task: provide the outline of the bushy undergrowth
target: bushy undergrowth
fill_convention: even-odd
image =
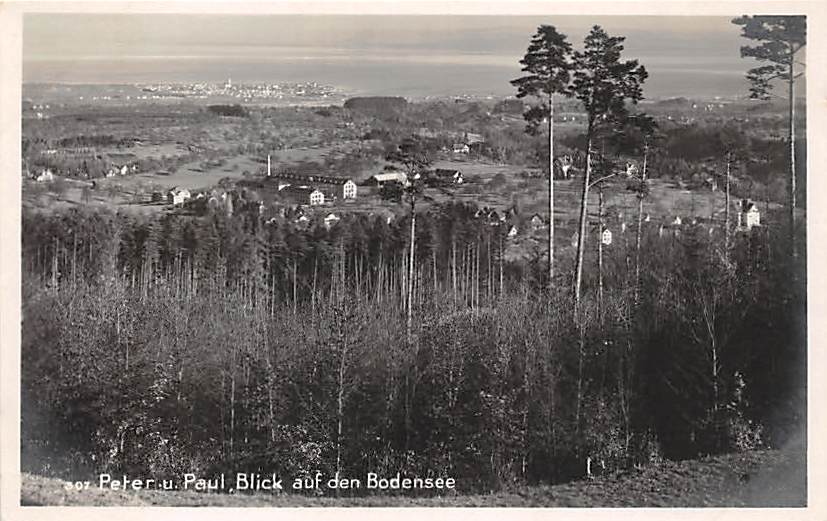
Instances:
[[[418,270],[412,332],[408,336],[404,311],[404,241],[380,227],[341,223],[337,231],[269,229],[245,216],[137,222],[107,214],[24,215],[22,375],[22,462],[25,471],[70,477],[105,471],[160,478],[188,473],[274,472],[293,478],[322,473],[361,477],[367,472],[455,478],[462,493],[498,490],[529,483],[564,481],[584,475],[586,456],[608,472],[663,458],[677,459],[784,442],[783,424],[803,423],[804,283],[787,261],[782,240],[760,232],[739,236],[728,253],[709,233],[688,231],[678,237],[645,236],[640,294],[635,304],[634,252],[620,246],[607,252],[603,299],[588,285],[579,320],[573,315],[569,285],[561,279],[551,295],[532,267],[498,262],[498,237],[464,213],[448,210],[425,225],[417,247]]]

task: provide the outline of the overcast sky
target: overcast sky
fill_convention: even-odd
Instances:
[[[307,50],[421,51],[435,51],[496,54],[521,53],[538,24],[547,23],[555,25],[577,43],[593,24],[601,24],[609,33],[627,36],[629,49],[639,53],[648,51],[653,54],[698,52],[709,55],[731,55],[740,46],[739,29],[723,17],[604,17],[567,16],[531,17],[482,16],[321,16],[284,15],[280,16],[174,15],[96,15],[84,14],[50,15],[30,14],[25,17],[24,59],[72,59],[88,57],[115,57],[189,55],[207,56],[269,51],[273,48],[285,48],[297,53]]]
[[[625,57],[638,59],[646,66],[654,83],[681,85],[696,80],[700,88],[709,82],[710,75],[734,85],[754,63],[740,58],[739,47],[746,43],[729,17],[581,16],[442,16],[247,15],[27,14],[24,20],[24,81],[109,82],[181,80],[186,69],[186,79],[196,79],[202,69],[205,80],[213,80],[220,61],[229,69],[236,59],[252,64],[246,70],[235,69],[240,76],[268,80],[266,63],[273,63],[272,75],[283,75],[291,62],[298,65],[292,70],[313,75],[309,64],[316,63],[325,79],[325,67],[351,64],[373,66],[378,72],[385,63],[389,70],[407,62],[418,67],[461,65],[488,71],[474,81],[492,81],[499,69],[504,79],[520,71],[518,62],[538,24],[554,24],[578,48],[584,36],[595,23],[604,27],[610,34],[627,36]],[[692,71],[704,73],[693,80]]]

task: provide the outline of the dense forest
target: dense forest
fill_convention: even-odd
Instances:
[[[554,483],[584,476],[586,456],[608,469],[762,446],[779,446],[801,431],[805,423],[806,285],[803,255],[793,260],[783,228],[763,227],[725,239],[691,224],[666,237],[644,222],[639,256],[633,237],[603,248],[598,266],[597,240],[587,253],[581,321],[572,312],[572,259],[560,257],[554,292],[548,292],[543,260],[505,260],[506,228],[476,217],[473,205],[442,204],[417,215],[414,282],[408,285],[408,219],[346,215],[334,227],[279,219],[264,222],[255,211],[226,215],[150,217],[81,209],[23,215],[22,470],[79,479],[102,471],[156,477],[258,471],[295,478],[318,472],[356,477],[367,472],[454,477],[462,493],[500,490],[528,483]],[[411,287],[413,329],[406,331],[406,291]]]

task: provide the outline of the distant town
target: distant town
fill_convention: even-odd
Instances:
[[[230,102],[277,105],[334,104],[343,102],[349,94],[344,89],[311,81],[305,82],[275,82],[249,83],[235,82],[229,77],[225,82],[194,82],[190,83],[168,82],[124,84],[55,84],[43,83],[25,84],[24,89],[24,108],[30,107],[43,118],[49,115],[44,109],[61,107],[87,104],[116,105],[153,102],[158,103],[169,102],[178,103],[185,101],[194,103],[205,102]]]
[[[280,100],[296,98],[326,99],[340,96],[344,94],[334,87],[313,82],[295,83],[286,83],[234,84],[229,77],[224,84],[204,83],[192,83],[186,84],[164,83],[140,86],[142,91],[146,93],[140,99],[184,98],[193,99],[206,99],[214,97],[230,97],[245,102],[253,102],[265,100]]]

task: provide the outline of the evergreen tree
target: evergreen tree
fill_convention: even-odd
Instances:
[[[734,24],[742,26],[742,36],[761,43],[754,46],[741,46],[741,57],[749,57],[768,64],[750,69],[747,73],[747,78],[750,83],[751,98],[766,99],[770,97],[773,86],[773,80],[780,79],[787,83],[788,93],[789,182],[789,222],[793,257],[797,256],[797,243],[795,236],[796,182],[795,143],[795,80],[805,73],[797,72],[796,65],[803,66],[797,59],[797,55],[806,46],[806,16],[750,16],[746,15],[732,20]]]
[[[629,110],[625,102],[637,103],[643,97],[641,85],[649,75],[644,67],[635,60],[621,61],[622,43],[626,37],[610,37],[600,26],[594,26],[585,39],[583,52],[574,52],[574,69],[573,92],[583,105],[587,114],[586,153],[586,163],[581,200],[575,278],[575,308],[579,307],[581,292],[583,261],[586,229],[588,193],[590,186],[594,140],[598,132],[621,125],[629,116]]]
[[[541,25],[532,39],[525,56],[520,62],[523,66],[522,71],[529,74],[511,82],[518,90],[517,98],[532,97],[538,100],[524,115],[528,123],[527,131],[532,134],[536,134],[543,120],[548,122],[549,210],[549,232],[548,285],[550,289],[553,285],[554,271],[554,148],[553,138],[554,94],[570,95],[568,88],[571,67],[570,60],[571,47],[564,35],[558,32],[554,26]]]

